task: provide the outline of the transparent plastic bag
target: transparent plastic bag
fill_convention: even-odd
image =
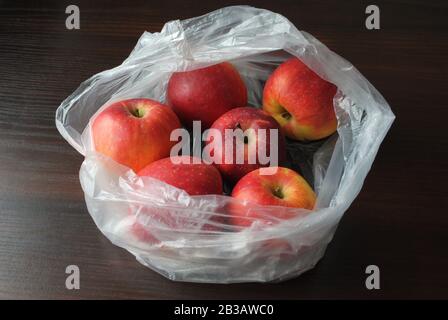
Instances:
[[[167,22],[160,33],[144,33],[128,58],[118,67],[97,74],[86,81],[59,106],[56,115],[56,125],[61,134],[74,148],[86,157],[79,172],[88,210],[101,232],[115,244],[134,254],[138,261],[172,280],[219,283],[280,281],[296,276],[313,267],[322,256],[336,229],[340,219],[359,192],[381,143],[394,118],[387,103],[376,89],[348,62],[334,53],[306,32],[300,31],[283,16],[266,10],[245,6],[233,6],[224,8],[196,18]],[[297,214],[297,218],[281,221],[268,227],[255,223],[250,228],[239,228],[220,222],[235,199],[225,195],[189,196],[183,191],[149,177],[139,177],[131,170],[95,152],[91,142],[90,123],[101,107],[126,98],[145,97],[164,102],[167,83],[172,72],[191,70],[229,60],[240,72],[248,89],[250,106],[261,106],[263,83],[278,65],[290,56],[296,56],[320,76],[339,87],[333,102],[338,121],[337,133],[323,142],[305,144],[297,142],[288,144],[289,156],[312,184],[318,196],[315,211],[299,209],[239,204],[272,218],[272,212],[282,211]],[[152,235],[144,239],[139,234]],[[133,230],[137,224],[141,230]]]

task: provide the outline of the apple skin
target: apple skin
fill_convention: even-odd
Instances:
[[[207,128],[211,126],[216,119],[232,108],[247,105],[247,89],[237,70],[228,61],[204,68],[191,71],[174,73],[169,80],[167,92],[168,103],[186,126],[191,128],[193,120],[200,120],[203,128]]]
[[[276,173],[272,175],[261,175],[259,169],[251,172],[244,176],[235,186],[232,192],[232,197],[241,201],[267,206],[278,206],[309,209],[313,210],[316,200],[316,195],[304,178],[294,171],[288,168],[278,167]],[[230,208],[231,217],[230,219],[234,225],[245,227],[249,226],[256,220],[261,220],[262,223],[271,224],[278,220],[270,219],[264,214],[255,212],[257,210],[249,210],[250,206],[234,203]],[[290,219],[298,216],[288,211],[277,210],[274,215],[274,219]]]
[[[177,188],[182,189],[191,196],[200,195],[210,195],[214,194],[219,195],[223,193],[221,173],[212,165],[206,164],[202,162],[197,164],[193,164],[193,158],[189,156],[177,156],[170,158],[166,158],[153,162],[138,172],[138,176],[148,176],[164,182]],[[139,217],[149,216],[174,230],[179,229],[187,229],[190,221],[176,218],[172,215],[169,208],[158,208],[144,207],[139,210]],[[159,243],[160,241],[150,233],[151,227],[145,228],[138,220],[134,218],[130,231],[139,240],[146,243]],[[212,224],[206,222],[202,227],[202,231],[220,231],[220,228],[215,223],[225,223],[225,219],[220,215],[209,217]],[[178,160],[185,160],[190,163],[172,163],[181,161]],[[136,211],[131,209],[129,213]]]
[[[167,106],[150,99],[141,98],[139,99],[132,99],[115,102],[103,110],[94,120],[92,127],[92,131],[93,139],[96,151],[110,157],[121,164],[129,167],[137,172],[150,163],[165,157],[169,156],[171,148],[176,142],[170,140],[170,135],[173,130],[181,127],[180,121],[172,110]]]
[[[268,79],[264,88],[263,97],[263,109],[275,118],[283,129],[286,136],[294,140],[307,141],[319,140],[332,134],[336,131],[337,125],[337,121],[333,105],[333,99],[337,91],[337,87],[331,83],[324,80],[320,77],[297,58],[291,58],[280,65],[272,74]]]
[[[261,154],[269,154],[271,140],[270,138],[269,129],[278,129],[278,142],[271,141],[278,144],[278,161],[281,165],[286,159],[286,145],[284,136],[281,129],[276,121],[270,116],[262,110],[251,107],[241,107],[230,110],[224,114],[214,122],[211,128],[220,131],[222,136],[221,143],[222,148],[213,147],[213,157],[222,160],[220,164],[216,163],[215,165],[226,179],[234,183],[248,173],[261,167],[269,166],[269,164],[263,165],[259,163],[258,155],[255,155],[256,159],[256,164],[248,164],[249,154],[251,149],[258,151],[258,147],[261,147]],[[244,131],[250,128],[255,130],[256,134],[252,137],[248,137],[247,142],[244,148],[244,164],[236,164],[236,138],[226,138],[225,133],[225,129],[234,129],[239,128]],[[233,144],[233,164],[225,164],[225,148],[226,144]],[[257,129],[267,129],[266,140],[262,139],[257,133]],[[255,144],[255,148],[250,147],[251,144]],[[208,144],[213,143],[213,140],[206,143]]]
[[[138,172],[138,176],[148,176],[160,180],[177,188],[182,189],[190,195],[222,194],[223,193],[221,176],[218,170],[213,166],[202,162],[198,164],[193,164],[193,158],[189,156],[178,156],[171,158],[166,158],[153,162]],[[179,162],[182,160],[190,162],[188,163],[182,163],[176,164],[172,162]]]

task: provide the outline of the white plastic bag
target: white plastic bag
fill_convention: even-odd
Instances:
[[[221,9],[200,17],[167,23],[160,33],[144,33],[131,54],[120,66],[97,74],[86,81],[59,106],[56,115],[56,125],[63,137],[77,150],[85,156],[80,172],[80,179],[88,209],[99,229],[115,244],[131,252],[143,264],[173,280],[218,283],[279,281],[296,276],[313,267],[322,256],[336,229],[340,219],[359,192],[380,145],[394,118],[388,104],[373,86],[348,62],[334,53],[310,35],[300,31],[283,16],[269,11],[246,6],[235,6]],[[269,216],[271,212],[281,210],[299,212],[298,217],[266,228],[254,223],[250,228],[238,229],[214,221],[216,228],[204,228],[211,218],[225,215],[228,205],[235,200],[227,196],[189,196],[183,191],[151,178],[136,176],[133,171],[94,151],[92,147],[89,122],[102,105],[126,98],[145,97],[164,102],[168,79],[173,72],[196,69],[228,60],[237,67],[248,88],[250,106],[261,106],[263,84],[275,67],[292,55],[297,57],[323,78],[339,87],[334,102],[338,123],[338,132],[323,143],[290,143],[288,149],[292,158],[299,163],[306,178],[313,184],[318,197],[316,209],[312,212],[301,209],[252,206],[247,209],[261,211]],[[136,221],[157,240],[144,241],[131,230]],[[173,228],[161,215],[178,222],[183,227]],[[147,212],[159,212],[152,216]]]

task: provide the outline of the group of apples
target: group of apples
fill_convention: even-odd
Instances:
[[[247,210],[245,203],[313,209],[317,196],[303,177],[293,170],[282,166],[286,159],[286,138],[303,142],[323,139],[336,131],[337,122],[333,106],[333,100],[337,87],[322,79],[297,58],[290,58],[277,67],[265,83],[262,108],[248,107],[247,102],[247,89],[238,71],[231,63],[225,62],[192,71],[173,73],[169,81],[167,91],[167,105],[145,98],[130,99],[116,102],[104,108],[93,120],[92,131],[95,150],[132,169],[140,176],[147,176],[157,179],[184,191],[192,196],[198,195],[223,194],[223,177],[233,188],[231,195],[239,204],[229,209],[227,223],[235,226],[248,227],[256,220],[266,219],[255,210]],[[233,163],[207,164],[202,161],[178,161],[187,156],[169,157],[171,148],[177,143],[169,139],[172,131],[182,127],[191,128],[193,121],[201,121],[202,127],[216,129],[222,132],[227,129],[279,129],[279,141],[270,141],[269,137],[263,139],[265,144],[278,143],[278,157],[280,166],[270,175],[259,174],[263,165],[258,162],[248,164],[250,145],[260,139],[257,135],[244,138],[244,164]],[[213,153],[224,157],[225,149],[215,149]],[[292,217],[282,215],[279,209],[279,219]]]

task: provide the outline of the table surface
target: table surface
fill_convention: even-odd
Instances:
[[[448,199],[446,183],[448,176],[447,102],[448,8],[446,1],[377,1],[381,14],[381,30],[368,31],[365,27],[365,9],[370,1],[254,1],[245,3],[282,13],[299,28],[312,34],[333,50],[354,64],[387,99],[397,117],[380,150],[361,192],[343,218],[325,256],[314,269],[295,279],[277,284],[250,284],[216,285],[172,282],[139,264],[130,253],[111,244],[96,227],[87,211],[77,173],[83,159],[57,132],[54,120],[56,108],[83,81],[92,75],[120,64],[128,55],[143,31],[158,32],[166,21],[196,16],[224,6],[224,1],[171,0],[167,1],[104,1],[95,5],[90,1],[77,1],[81,14],[81,30],[66,30],[65,25],[67,1],[0,2],[0,298],[188,298],[192,299],[257,298],[289,299],[316,298],[448,298]],[[81,290],[65,289],[65,267],[73,263],[81,269]],[[372,264],[378,265],[381,272],[381,290],[365,289],[365,267]],[[228,5],[243,3],[238,1],[226,1]]]

